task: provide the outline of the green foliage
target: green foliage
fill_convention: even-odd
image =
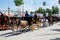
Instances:
[[[47,12],[50,17],[52,14],[52,10],[47,8],[46,10],[46,14]]]
[[[38,13],[42,13],[42,8],[40,6],[36,12]]]
[[[58,7],[54,7],[53,5],[52,10],[53,14],[58,14],[59,12],[59,8]]]
[[[20,5],[24,4],[23,0],[14,0],[15,5],[18,6],[22,6]]]
[[[45,17],[46,15],[46,10],[44,9],[42,9],[42,13]]]
[[[37,11],[34,12],[41,13],[45,16],[46,14],[46,10],[44,9],[41,8],[43,7],[39,7]]]
[[[52,16],[54,14],[58,14],[59,12],[59,8],[57,7],[52,6],[52,9],[47,8],[45,9],[41,8],[43,7],[39,7],[37,11],[34,12],[41,13],[45,16],[47,12],[49,16]]]

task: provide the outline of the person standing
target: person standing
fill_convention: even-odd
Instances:
[[[30,12],[30,15],[28,16],[33,17],[33,12]]]
[[[25,16],[26,17],[28,17],[29,16],[28,11],[26,11]]]
[[[35,24],[37,20],[37,14],[34,14],[33,20]]]

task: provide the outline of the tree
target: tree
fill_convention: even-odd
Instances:
[[[47,8],[46,10],[46,14],[47,12],[50,17],[52,14],[52,10]]]
[[[43,7],[39,7],[37,11],[34,12],[41,13],[45,16],[46,16],[46,10],[44,9],[41,8]]]
[[[34,12],[41,13],[42,13],[42,7],[39,7],[37,11]]]
[[[58,14],[59,12],[59,8],[57,7],[55,7],[55,14]]]
[[[24,4],[23,0],[14,0],[15,5],[18,6],[22,6],[20,5]]]
[[[46,15],[46,10],[44,9],[42,9],[42,13],[45,17]]]
[[[23,4],[24,4],[23,0],[14,0],[14,2],[17,7],[19,7]],[[21,10],[21,7],[20,9],[18,8],[18,10]],[[20,11],[17,12],[20,13]]]
[[[47,7],[46,11],[51,19],[50,20],[53,25],[53,21],[52,14],[53,16],[54,6],[53,8],[52,6],[53,10],[52,9],[48,9]]]
[[[53,13],[51,14],[58,14],[59,12],[59,8],[57,7],[52,6],[52,11]]]

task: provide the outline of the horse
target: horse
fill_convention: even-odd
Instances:
[[[41,25],[40,18],[39,16],[36,18],[33,17],[32,20],[32,30],[34,30],[35,26],[34,28],[34,24],[36,24],[38,29],[39,29]]]
[[[36,22],[38,30],[39,29],[41,25],[40,25],[39,17],[37,19],[34,19],[34,17],[23,17],[22,19],[24,19],[24,21],[23,22],[21,22],[23,26],[25,26],[26,27],[26,24],[29,25],[28,29],[31,29],[34,30],[34,25],[33,24]],[[25,24],[25,25],[23,25],[23,23]],[[24,22],[25,21],[25,22]]]
[[[28,28],[28,29],[32,29],[32,31],[34,27],[32,26],[34,26],[33,23],[34,25],[33,18],[35,20],[33,17],[21,17],[19,20],[17,17],[16,22],[16,26],[14,22],[16,21],[12,20],[11,19],[12,24],[11,22],[12,31],[14,31],[14,25],[17,29],[18,31],[19,26],[21,30],[22,28],[24,30]],[[36,20],[37,27],[38,29],[40,27],[40,23],[39,20]],[[27,26],[28,26],[28,27],[27,28]]]

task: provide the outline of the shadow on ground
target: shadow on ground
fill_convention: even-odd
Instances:
[[[60,40],[60,38],[56,38],[54,39],[50,39],[53,40]]]
[[[35,35],[38,36],[44,36],[55,35],[60,35],[60,33],[51,33],[53,34],[49,33],[51,34],[47,34]]]
[[[60,25],[60,24],[59,23],[59,25]]]
[[[60,32],[60,29],[51,29],[52,31],[56,31]]]
[[[23,30],[11,32],[3,34],[0,35],[0,36],[7,37],[19,35],[23,33],[25,33],[31,31],[30,29],[26,29],[28,30]]]

